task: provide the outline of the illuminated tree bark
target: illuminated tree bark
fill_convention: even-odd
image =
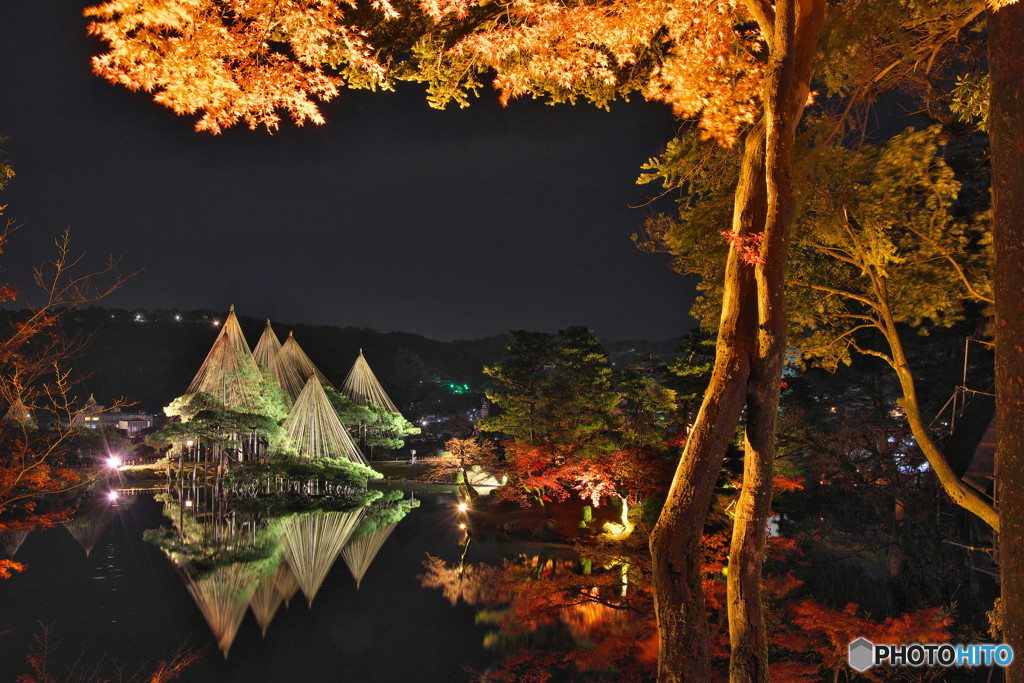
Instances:
[[[742,261],[737,250],[730,250],[725,277],[722,312],[712,375],[661,514],[651,536],[652,567],[656,615],[659,627],[659,656],[658,675],[660,681],[711,680],[704,595],[700,576],[701,556],[700,543],[712,491],[728,446],[733,440],[745,400],[756,333],[756,285],[752,267]],[[735,199],[733,229],[740,239],[763,227],[767,209],[764,156],[764,128],[760,125],[749,133]]]
[[[748,389],[743,487],[736,507],[728,574],[728,608],[731,646],[730,677],[732,681],[769,681],[768,654],[760,597],[760,585],[766,537],[766,520],[770,512],[775,455],[775,431],[786,345],[786,315],[784,297],[784,283],[794,205],[792,182],[793,146],[796,129],[808,97],[816,39],[824,19],[824,3],[819,0],[781,0],[775,4],[775,32],[765,98],[766,150],[765,154],[767,208],[761,258],[755,269],[757,289],[757,337]]]
[[[775,431],[786,339],[786,325],[783,286],[794,206],[792,191],[792,148],[797,124],[807,100],[816,40],[825,16],[823,0],[780,0],[774,7],[754,2],[749,4],[769,39],[770,59],[764,97],[764,128],[750,133],[736,196],[734,226],[738,244],[746,236],[764,229],[760,255],[753,273],[731,249],[726,273],[715,370],[651,542],[654,565],[655,596],[660,632],[659,681],[709,679],[706,615],[699,577],[700,538],[715,479],[744,404],[748,409],[745,443],[744,486],[737,506],[729,565],[728,602],[731,647],[730,679],[734,681],[768,681],[769,673],[760,595],[766,520],[771,506]]]
[[[1000,546],[1008,551],[1000,554],[1004,639],[1018,655],[1007,673],[1007,681],[1024,681],[1024,554],[1020,550],[1024,541],[1024,376],[1024,220],[1024,51],[1020,37],[1024,34],[1024,3],[1017,2],[988,13],[990,87],[989,121],[992,171],[993,231],[995,253],[996,333],[996,399],[998,432],[996,464],[1001,535]]]

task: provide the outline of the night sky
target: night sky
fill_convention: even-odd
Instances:
[[[232,302],[243,314],[283,321],[411,331],[439,339],[478,337],[520,328],[551,331],[581,323],[612,339],[662,339],[680,335],[693,324],[687,315],[693,284],[668,269],[668,256],[640,253],[629,239],[653,208],[638,208],[661,188],[635,185],[640,165],[669,139],[677,125],[665,106],[638,101],[616,104],[609,113],[587,105],[553,107],[523,100],[501,109],[492,90],[465,110],[432,111],[415,85],[393,93],[344,92],[323,109],[328,124],[298,128],[286,121],[276,135],[237,127],[218,137],[192,131],[193,119],[178,117],[149,98],[92,77],[88,60],[102,45],[86,35],[80,9],[92,2],[5,1],[0,22],[0,134],[10,138],[3,148],[18,174],[0,197],[22,228],[12,240],[3,259],[5,280],[26,281],[30,266],[48,258],[53,235],[71,225],[75,244],[97,263],[109,253],[123,255],[123,270],[146,269],[104,305],[128,308],[226,309]],[[671,201],[663,198],[655,207],[670,211]]]

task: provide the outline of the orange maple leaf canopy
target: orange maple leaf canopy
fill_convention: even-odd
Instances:
[[[478,90],[477,74],[490,73],[503,102],[525,95],[570,102],[582,97],[603,106],[612,98],[638,92],[648,99],[667,102],[680,117],[698,117],[705,133],[730,144],[742,125],[755,119],[763,69],[761,36],[739,4],[725,0],[661,0],[578,2],[543,0],[422,0],[402,3],[323,0],[111,0],[84,11],[92,20],[88,30],[106,42],[109,50],[93,59],[94,72],[112,82],[151,93],[155,100],[181,114],[200,114],[196,128],[216,133],[236,123],[276,130],[284,113],[298,124],[325,122],[317,104],[334,98],[342,87],[391,88],[396,80],[427,81],[435,107],[454,100],[465,105],[465,93]]]

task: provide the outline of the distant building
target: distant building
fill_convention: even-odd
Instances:
[[[128,437],[132,438],[142,431],[154,425],[155,415],[139,412],[125,412],[119,407],[113,407],[109,409],[102,405],[98,404],[91,394],[83,409],[74,420],[75,426],[83,426],[87,428],[96,429],[103,427],[110,427],[125,431]]]

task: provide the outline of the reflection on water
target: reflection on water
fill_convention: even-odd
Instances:
[[[134,670],[144,661],[165,660],[189,636],[192,650],[207,648],[207,654],[183,676],[188,681],[463,681],[484,672],[498,680],[520,680],[546,670],[574,680],[604,675],[620,681],[640,678],[651,669],[649,595],[633,564],[611,557],[582,562],[571,549],[537,544],[526,546],[473,535],[471,519],[450,495],[429,495],[416,502],[403,492],[376,493],[361,506],[295,510],[227,500],[210,489],[184,487],[155,495],[123,493],[115,503],[101,497],[81,502],[78,515],[63,528],[0,536],[0,551],[29,565],[26,572],[0,584],[1,680],[14,680],[27,670],[25,659],[43,623],[60,647],[49,653],[57,669],[82,661],[109,671],[122,664]]]
[[[48,633],[51,670],[64,671],[74,665],[100,669],[116,680],[116,668],[135,670],[171,657],[184,640],[207,655],[184,676],[188,681],[336,681],[341,671],[345,681],[470,681],[467,667],[484,670],[495,657],[482,646],[483,630],[468,607],[452,607],[434,592],[422,589],[417,578],[425,552],[451,561],[462,555],[451,495],[427,495],[419,508],[408,494],[370,492],[375,499],[355,508],[287,510],[231,503],[206,488],[185,488],[157,494],[123,491],[115,501],[102,496],[82,501],[75,518],[62,528],[0,536],[0,552],[28,565],[25,572],[0,583],[0,681],[12,680],[29,671],[25,658],[35,649],[34,637]],[[495,542],[480,544],[469,553],[470,560],[492,562],[499,558]]]
[[[264,635],[282,603],[287,603],[300,588],[310,606],[339,556],[343,556],[358,586],[389,534],[419,501],[404,498],[402,492],[369,492],[361,505],[343,510],[319,509],[297,512],[275,500],[273,505],[250,501],[233,504],[225,494],[214,489],[192,487],[168,492],[156,496],[172,526],[146,532],[145,539],[161,548],[177,568],[226,658],[247,610],[252,611]]]
[[[78,543],[89,557],[97,542],[106,530],[116,515],[115,508],[106,497],[101,496],[86,499],[80,506],[78,513],[72,520],[64,523],[64,527]]]
[[[2,551],[4,557],[13,559],[16,555],[29,533],[26,529],[22,531],[0,532],[0,551]]]
[[[636,573],[633,563],[620,556],[606,556],[595,570],[592,560],[581,560],[575,553],[554,551],[549,548],[517,553],[496,564],[466,562],[464,557],[455,563],[428,555],[420,581],[425,588],[437,589],[452,606],[462,603],[477,608],[477,621],[490,627],[483,644],[504,657],[489,669],[486,679],[497,681],[546,680],[550,677],[587,680],[614,675],[616,680],[651,680],[657,660],[657,635],[648,577],[643,573],[639,585],[629,577]]]

